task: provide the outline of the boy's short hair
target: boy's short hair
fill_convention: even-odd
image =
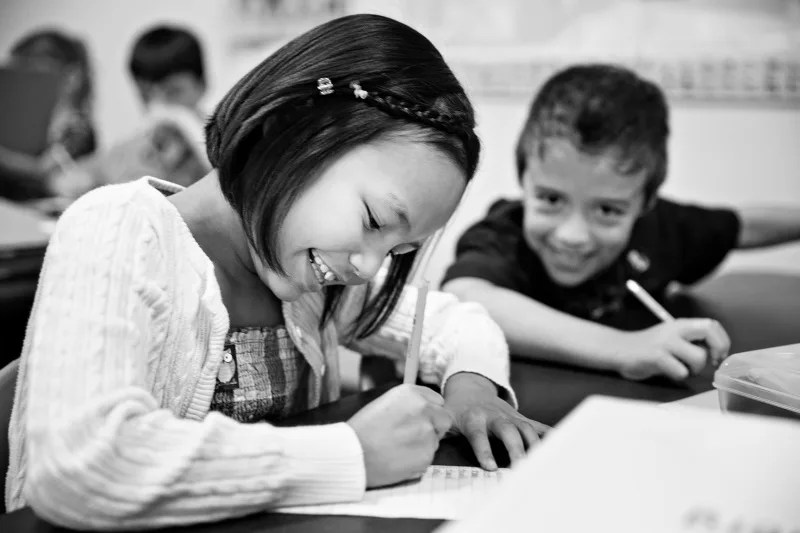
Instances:
[[[668,108],[664,94],[657,85],[640,77],[624,67],[601,64],[575,65],[557,73],[545,82],[532,103],[528,117],[519,138],[516,151],[518,178],[522,180],[530,155],[543,156],[543,141],[554,139],[566,139],[582,152],[597,155],[610,152],[617,159],[618,171],[625,175],[646,171],[645,199],[649,201],[664,181],[667,170]]]
[[[202,48],[198,39],[193,33],[182,28],[171,26],[158,26],[147,31],[139,36],[135,42],[132,49],[129,62],[129,69],[132,76],[138,80],[157,83],[170,75],[187,72],[193,74],[204,85],[206,84]]]

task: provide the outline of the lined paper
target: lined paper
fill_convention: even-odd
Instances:
[[[471,506],[485,498],[497,487],[508,473],[508,469],[502,469],[492,472],[475,467],[445,466],[434,465],[428,468],[421,479],[385,488],[368,490],[362,502],[288,507],[274,509],[273,512],[307,514],[367,516],[399,518],[398,517],[454,520],[460,518]]]

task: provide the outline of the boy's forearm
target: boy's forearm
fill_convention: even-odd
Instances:
[[[784,206],[780,207],[745,207],[738,210],[741,225],[737,248],[753,248],[773,245],[800,240],[800,207]]]
[[[517,292],[492,285],[487,282],[474,281],[465,278],[451,281],[445,285],[444,290],[452,292],[465,301],[474,301],[483,305],[505,333],[512,354],[518,357],[559,362],[597,369],[618,371],[620,367],[617,349],[620,337],[624,332],[572,316],[553,309]]]

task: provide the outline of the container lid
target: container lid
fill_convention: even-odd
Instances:
[[[715,372],[713,384],[715,388],[748,397],[795,412],[800,413],[800,344],[789,345],[735,354],[727,358]]]

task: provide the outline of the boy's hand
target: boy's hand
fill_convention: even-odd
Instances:
[[[704,369],[708,356],[715,365],[720,363],[728,354],[730,347],[730,338],[716,319],[681,319],[663,323],[641,331],[624,332],[619,347],[620,362],[618,367],[621,375],[627,379],[640,380],[659,375],[663,375],[675,380],[683,380],[691,374],[696,374]],[[702,343],[705,347],[697,345]]]
[[[432,461],[440,439],[452,425],[451,415],[445,408],[442,396],[428,388],[414,385],[401,385],[392,389],[357,412],[348,422],[358,437],[363,450],[368,488],[382,486],[421,476]]]
[[[546,432],[550,427],[528,419],[517,412],[516,409],[498,396],[496,387],[488,378],[472,373],[464,372],[453,375],[448,381],[445,390],[445,407],[452,413],[454,420],[453,428],[467,437],[480,464],[485,470],[497,470],[497,465],[492,453],[488,438],[492,434],[502,440],[513,463],[524,457],[526,449],[538,442],[540,433]]]

